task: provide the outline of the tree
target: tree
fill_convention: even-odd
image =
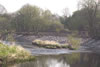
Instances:
[[[15,16],[12,21],[12,25],[14,29],[15,27],[16,32],[35,32],[37,34],[39,32],[47,32],[53,30],[55,31],[56,33],[56,28],[60,29],[61,30],[60,28],[63,28],[63,26],[60,22],[59,19],[56,18],[50,11],[51,10],[44,10],[36,6],[32,6],[28,4],[29,5],[25,5],[17,12],[16,12]],[[53,29],[52,28],[53,26]]]
[[[63,11],[63,15],[64,17],[68,17],[70,15],[69,10],[68,8],[64,8]]]
[[[69,9],[68,8],[64,8],[63,11],[63,16],[60,16],[60,20],[63,25],[64,23],[64,27],[67,28],[68,28],[68,21],[69,23],[68,17],[70,16],[69,11]]]
[[[68,18],[69,22],[68,23],[68,28],[71,30],[76,30],[80,32],[81,31],[85,31],[88,26],[88,23],[86,19],[85,18],[85,14],[83,14],[84,12],[83,8],[82,10],[78,10],[73,13],[73,15]]]
[[[14,19],[13,21],[16,28],[16,31],[19,32],[32,31],[34,30],[34,27],[32,26],[36,26],[35,23],[35,22],[39,23],[37,21],[39,17],[40,19],[40,8],[36,7],[37,6],[32,6],[28,4],[26,5],[25,5],[15,14],[17,14]]]
[[[7,11],[4,6],[0,5],[0,35],[8,34],[8,32],[11,32],[11,22],[10,24],[11,19],[10,15],[6,13],[8,12]]]
[[[8,12],[7,11],[4,6],[0,4],[0,14],[4,14]]]
[[[99,1],[95,0],[81,0],[80,4],[81,2],[81,9],[84,9],[85,11],[86,17],[88,21],[89,27],[89,33],[92,38],[98,37],[97,33],[96,22],[97,18],[96,20],[97,16],[95,15],[97,15],[99,6],[99,4],[100,6]]]

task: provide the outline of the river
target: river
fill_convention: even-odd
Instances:
[[[37,59],[35,61],[22,63],[18,64],[10,65],[5,66],[8,67],[100,67],[100,54],[92,53],[69,53],[71,54],[67,54],[55,55],[41,55],[37,56]]]
[[[15,44],[18,44],[22,46],[27,50],[29,50],[32,54],[32,55],[36,56],[36,60],[30,62],[26,62],[17,64],[7,65],[3,66],[1,65],[0,67],[100,67],[100,54],[98,53],[94,53],[90,51],[82,49],[80,50],[76,50],[72,51],[74,50],[62,49],[50,49],[38,48],[35,46],[31,45],[31,43],[16,42]],[[6,41],[2,42],[5,43],[9,45],[10,44],[12,43],[8,42],[4,42]]]

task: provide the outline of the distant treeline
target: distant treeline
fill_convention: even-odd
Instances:
[[[99,3],[97,1],[93,0],[81,0],[81,8],[73,13],[73,15],[69,16],[67,15],[69,15],[67,11],[65,11],[64,15],[60,16],[56,14],[52,14],[50,10],[44,10],[36,6],[33,6],[28,4],[24,5],[21,9],[13,13],[7,13],[7,10],[5,9],[2,10],[0,14],[0,34],[6,33],[9,32],[36,32],[34,33],[43,32],[58,32],[56,33],[62,32],[77,31],[79,33],[83,31],[89,34],[86,34],[93,38],[98,37],[99,39],[100,33],[100,10]],[[0,5],[2,8],[3,6]]]

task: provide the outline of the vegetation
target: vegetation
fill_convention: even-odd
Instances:
[[[57,42],[53,41],[51,41],[45,40],[47,41],[40,40],[36,39],[38,40],[35,40],[31,43],[34,45],[36,45],[42,47],[53,49],[60,48],[68,48],[68,44],[61,44]]]
[[[45,40],[45,41],[37,39],[32,42],[32,44],[37,46],[51,49],[63,48],[67,48],[73,50],[74,49],[78,49],[80,45],[80,39],[78,38],[76,38],[71,35],[69,35],[68,38],[68,43],[64,44],[57,43],[59,42]]]
[[[97,16],[99,13],[100,8],[99,10],[100,6],[99,8],[100,4],[99,1],[93,0],[82,0],[81,3],[82,7],[81,8],[85,10],[85,12],[86,16],[84,16],[88,19],[85,19],[89,22],[88,23],[89,28],[88,26],[90,36],[93,38],[95,38],[99,37],[98,34],[98,32],[100,32],[98,29],[99,29],[97,26],[98,22],[97,19],[98,17]]]
[[[0,44],[0,62],[3,63],[13,63],[18,62],[29,61],[35,59],[33,56],[31,56],[30,52],[26,51],[25,49],[20,46],[10,45],[12,46],[5,45],[1,43]]]
[[[78,49],[81,43],[81,41],[80,37],[87,37],[95,39],[100,39],[100,1],[92,0],[80,0],[79,3],[79,9],[75,11],[72,15],[69,15],[68,9],[66,7],[63,12],[64,14],[62,16],[56,15],[58,14],[54,14],[49,10],[44,10],[41,8],[37,6],[33,6],[29,4],[24,5],[22,8],[17,11],[13,13],[8,13],[6,9],[1,4],[0,7],[0,39],[4,39],[8,41],[15,41],[12,35],[10,34],[15,34],[20,33],[18,34],[26,33],[30,34],[31,33],[39,34],[39,33],[43,32],[44,35],[44,32],[51,33],[59,34],[61,33],[68,34],[68,36],[66,36],[68,40],[68,43],[66,44],[61,44],[57,42],[53,41],[51,41],[35,40],[31,43],[34,45],[38,45],[37,46],[51,49],[64,48],[74,49]],[[34,56],[31,55],[30,52],[26,51],[25,49],[20,46],[12,45],[5,45],[1,43],[0,44],[0,63],[12,63],[17,62],[30,61],[34,59]],[[68,62],[71,63],[73,58],[75,62],[76,61],[79,60],[80,56],[80,54],[76,54],[78,55],[69,56],[68,60],[72,60]],[[70,36],[69,34],[70,32]]]
[[[79,3],[79,10],[78,10],[73,13],[74,14],[70,16],[67,8],[64,9],[63,14],[64,12],[63,16],[60,16],[56,14],[52,14],[50,10],[44,10],[36,6],[29,5],[29,4],[24,5],[21,9],[13,13],[9,14],[6,9],[1,10],[4,11],[0,13],[0,33],[1,37],[12,32],[18,33],[23,32],[33,32],[37,34],[40,32],[67,32],[64,30],[68,29],[66,30],[73,31],[77,31],[78,33],[78,35],[86,35],[86,37],[88,32],[88,37],[95,38],[99,38],[100,34],[99,35],[100,31],[99,32],[100,26],[99,28],[100,22],[99,24],[100,20],[100,9],[99,5],[100,3],[94,0],[81,0]],[[1,6],[3,7],[2,4]]]
[[[81,43],[81,42],[80,38],[75,38],[74,36],[70,35],[68,35],[68,42],[71,46],[72,48],[77,49],[78,49]]]
[[[99,39],[100,37],[100,30],[99,32],[100,26],[100,2],[95,0],[80,0],[79,5],[79,10],[76,11],[70,16],[67,8],[65,8],[63,12],[65,14],[62,16],[60,16],[56,14],[52,14],[50,10],[44,10],[36,6],[33,6],[28,4],[24,5],[21,9],[13,13],[9,14],[6,9],[1,5],[0,6],[1,7],[3,7],[3,8],[0,13],[0,39],[5,36],[8,35],[7,39],[8,39],[10,38],[12,42],[13,40],[13,38],[8,34],[15,33],[21,33],[19,32],[26,33],[24,32],[28,33],[33,32],[36,34],[38,34],[40,32],[54,32],[58,33],[62,32],[66,33],[66,32],[70,31],[71,33],[75,31],[77,32],[77,35],[79,35],[83,37],[88,37],[96,39]],[[75,38],[71,36],[68,36],[69,42],[70,44],[74,45],[73,47],[77,48],[79,46],[80,40],[78,40]],[[57,45],[59,44],[57,43],[54,44]],[[50,44],[51,46],[51,41]],[[40,40],[39,42],[41,42]],[[53,47],[55,48],[55,46]],[[66,31],[67,30],[69,31]],[[36,42],[37,44],[37,41]],[[56,46],[57,47],[59,46]]]
[[[40,32],[46,32],[51,31],[49,32],[53,31],[56,31],[56,29],[62,30],[63,28],[63,24],[61,24],[57,17],[54,15],[48,10],[44,10],[36,6],[26,5],[25,5],[17,12],[16,12],[15,16],[12,21],[12,25],[16,32],[33,32],[33,31],[37,33]]]
[[[90,37],[95,39],[99,39],[100,37],[100,30],[99,32],[100,26],[100,19],[99,21],[100,17],[100,2],[95,0],[80,0],[79,3],[79,10],[75,11],[72,16],[63,17],[62,15],[61,20],[61,21],[65,26],[67,28],[72,31],[78,31],[79,35],[83,34],[81,35],[87,35],[85,36]]]
[[[8,34],[6,37],[6,41],[15,42],[15,40],[13,36],[13,34]]]

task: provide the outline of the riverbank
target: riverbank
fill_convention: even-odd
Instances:
[[[35,36],[35,35],[14,35],[14,39],[17,40],[14,42],[14,44],[22,46],[23,48],[28,49],[32,54],[35,54],[36,53],[37,54],[37,51],[41,51],[39,53],[42,53],[42,48],[44,52],[50,53],[49,52],[52,52],[52,50],[54,51],[55,54],[56,54],[56,52],[58,53],[59,52],[59,50],[62,50],[58,48],[57,49],[49,49],[49,50],[47,48],[39,47],[38,46],[32,44],[32,41],[36,40],[37,39],[45,41],[45,40],[48,40],[48,41],[55,41],[61,44],[65,44],[65,43],[68,43],[68,39],[67,36],[45,36],[43,35],[43,36]],[[86,38],[85,39],[83,38],[83,39],[81,39],[81,44],[85,43],[87,41],[90,39]],[[79,50],[88,50],[86,49],[87,48],[87,46],[84,48],[84,46],[83,45],[80,45],[81,46],[81,48],[79,47]],[[3,43],[8,44],[10,45],[12,43],[8,41],[3,41]],[[65,48],[64,50],[65,50],[65,54],[67,52],[68,49]],[[60,51],[60,54],[62,51]],[[78,38],[76,38],[77,40]],[[56,50],[58,50],[58,52]],[[62,49],[63,50],[63,49]]]
[[[64,48],[73,49],[71,48],[77,49],[80,43],[81,41],[82,43],[81,38],[78,38],[77,36],[77,38],[70,35],[64,36],[45,36],[47,35],[43,36],[42,36],[28,35],[24,36],[26,35],[18,35],[16,36],[15,37],[16,41],[19,42],[27,42],[31,44],[29,45],[28,43],[29,47],[32,43],[34,47],[35,45],[36,47],[36,43],[38,47],[42,47],[41,46],[43,47],[44,45],[44,48],[50,48],[48,49],[52,48],[50,49],[54,48],[53,49],[58,47],[59,48]],[[33,42],[35,41],[39,40],[38,41],[40,42]],[[57,45],[52,45],[55,44]],[[53,48],[53,46],[54,46],[54,47]]]
[[[24,47],[14,45],[10,45],[10,46],[0,43],[0,64],[3,64],[8,63],[6,64],[12,63],[16,63],[21,62],[30,61],[35,59],[35,57],[31,55],[31,53],[23,48]]]
[[[100,40],[92,39],[88,39],[87,41],[81,44],[81,46],[85,47],[86,50],[91,50],[91,51],[100,53]]]
[[[20,42],[20,41],[24,43],[23,47],[25,45],[25,47],[29,47],[30,48],[32,47],[32,49],[41,49],[31,44],[32,41],[34,41],[35,39],[40,39],[40,40],[50,40],[50,41],[52,40],[60,43],[59,43],[64,44],[64,43],[67,43],[68,39],[67,36],[34,36],[34,35],[27,35],[27,36],[19,35],[15,38],[18,39],[18,40]],[[91,39],[91,38],[84,38],[81,40],[81,45],[80,45],[80,48],[79,48],[80,50],[87,50],[87,51],[89,50],[89,51],[98,52],[100,53],[100,40]],[[26,42],[28,43],[25,45]],[[27,45],[28,44],[28,46]],[[43,48],[43,49],[45,49]],[[25,42],[25,43],[24,42]],[[29,46],[30,46],[30,47]]]

